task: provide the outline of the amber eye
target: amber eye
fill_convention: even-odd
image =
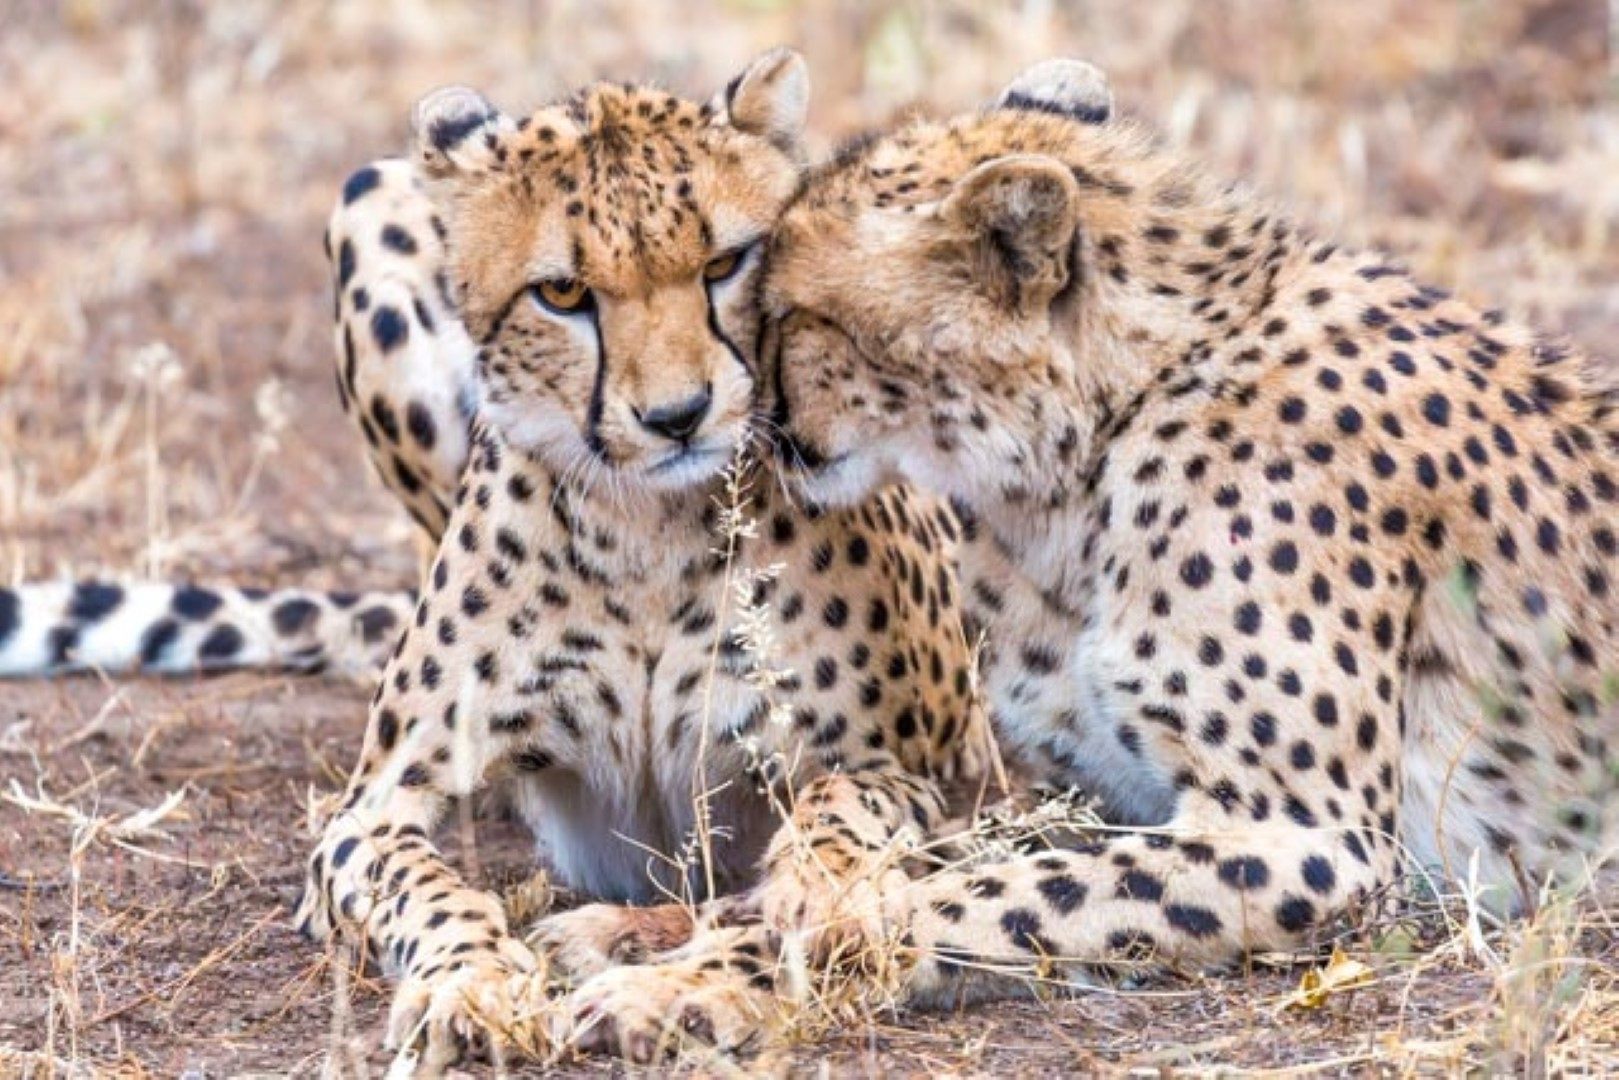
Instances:
[[[733,276],[743,261],[745,250],[738,250],[722,255],[711,260],[704,266],[703,277],[707,282],[722,282]]]
[[[541,303],[550,310],[561,314],[573,314],[588,310],[593,303],[593,295],[590,289],[577,279],[558,279],[538,283],[532,289]]]

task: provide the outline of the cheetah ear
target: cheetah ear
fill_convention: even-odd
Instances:
[[[423,97],[412,110],[411,124],[418,163],[429,176],[438,178],[461,172],[487,170],[496,160],[495,150],[501,137],[515,130],[514,123],[478,92],[461,86],[439,88]]]
[[[1102,124],[1111,118],[1115,105],[1106,74],[1094,65],[1078,59],[1051,59],[1035,64],[1020,74],[1003,90],[994,103],[994,108],[1051,112],[1085,123]]]
[[[1070,170],[1057,159],[1043,155],[1019,154],[997,158],[978,166],[957,181],[938,209],[941,220],[963,233],[972,262],[972,279],[982,283],[993,298],[1014,307],[1047,302],[1068,283],[1070,251],[1079,225],[1079,187]]]
[[[800,157],[809,97],[809,80],[807,66],[801,54],[785,47],[778,47],[760,56],[726,86],[711,104],[717,120],[744,132],[762,137],[786,152]]]

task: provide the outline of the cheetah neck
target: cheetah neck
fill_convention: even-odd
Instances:
[[[727,493],[724,478],[716,478],[676,492],[653,492],[614,485],[608,478],[561,474],[544,463],[524,455],[516,455],[510,467],[534,493],[528,501],[527,513],[540,515],[546,524],[535,523],[538,528],[565,538],[555,556],[582,575],[600,580],[673,580],[697,572],[720,542],[718,509]]]
[[[1086,575],[1075,539],[1089,534],[1095,509],[1091,493],[1115,443],[1153,402],[1198,394],[1260,376],[1274,357],[1254,355],[1237,344],[1240,327],[1261,327],[1279,298],[1337,254],[1329,245],[1314,245],[1292,225],[1223,191],[1196,197],[1194,187],[1171,175],[1168,196],[1133,193],[1130,198],[1156,198],[1152,212],[1109,210],[1106,195],[1092,208],[1080,287],[1066,309],[1054,312],[1058,333],[1045,374],[1012,403],[1011,425],[1029,434],[997,469],[977,470],[967,500],[985,517],[1000,553],[1054,605],[1078,608]],[[1112,220],[1142,220],[1153,223],[1134,237],[1109,231]]]

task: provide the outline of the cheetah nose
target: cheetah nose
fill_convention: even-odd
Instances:
[[[677,442],[686,442],[697,430],[709,411],[712,401],[712,384],[705,384],[698,393],[681,401],[657,406],[642,412],[636,409],[635,414],[642,426],[656,434]]]

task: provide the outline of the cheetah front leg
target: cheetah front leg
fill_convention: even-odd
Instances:
[[[462,1057],[510,1047],[531,1055],[542,1052],[543,976],[534,954],[507,931],[503,909],[494,896],[471,887],[431,844],[424,824],[438,817],[433,798],[408,798],[386,802],[369,813],[346,808],[333,816],[309,865],[309,881],[296,919],[302,932],[319,939],[338,929],[356,936],[398,982],[384,1038],[388,1049],[422,1048],[424,1065],[438,1069]]]
[[[831,774],[816,779],[798,793],[789,819],[773,838],[766,855],[763,879],[757,890],[763,920],[773,931],[802,940],[810,960],[818,966],[862,961],[867,950],[880,945],[885,935],[885,903],[909,883],[907,865],[945,817],[944,799],[933,781],[894,769]]]
[[[336,931],[356,939],[397,983],[384,1042],[391,1050],[421,1049],[424,1064],[437,1069],[464,1056],[514,1050],[533,1056],[544,1052],[544,969],[532,951],[509,932],[503,907],[494,895],[470,885],[429,839],[452,797],[470,797],[503,754],[498,744],[488,756],[468,746],[462,755],[476,758],[453,768],[452,733],[441,717],[454,715],[453,704],[429,712],[427,697],[395,674],[415,651],[408,637],[373,708],[360,763],[309,864],[308,881],[296,919],[303,933],[319,940]]]
[[[487,555],[478,550],[478,537],[495,533],[497,524],[470,499],[455,508],[453,541],[442,546],[416,614],[392,659],[373,703],[359,765],[312,858],[299,920],[306,932],[320,938],[337,929],[358,938],[399,982],[389,1024],[389,1043],[401,1047],[423,1045],[430,1060],[445,1061],[486,1044],[535,1054],[545,1049],[540,1016],[545,968],[530,948],[511,934],[498,898],[465,882],[429,839],[452,799],[467,799],[500,775],[575,766],[583,731],[564,704],[568,688],[534,676],[535,667],[564,668],[577,660],[565,639],[546,636],[528,610],[527,591],[492,587],[490,575],[505,576],[522,553],[514,540]],[[470,475],[494,468],[495,451],[487,450]],[[524,651],[511,648],[514,624],[526,634]]]
[[[1391,844],[1362,844],[1355,830],[1276,825],[1218,832],[1185,825],[1148,833],[1121,834],[1071,850],[1056,850],[934,875],[909,887],[902,916],[911,965],[901,999],[909,1005],[938,1008],[1036,990],[1043,984],[1073,984],[1095,968],[1198,967],[1226,963],[1251,950],[1294,950],[1392,875]]]

